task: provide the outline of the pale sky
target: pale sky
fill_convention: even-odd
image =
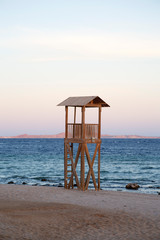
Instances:
[[[64,108],[55,106],[69,96],[99,96],[112,107],[104,108],[102,112],[102,134],[133,134],[149,136],[160,136],[160,0],[84,0],[78,1],[72,0],[0,0],[0,121],[0,136],[6,136],[22,134],[55,134],[64,131]],[[97,116],[95,112],[89,112],[87,121],[97,122]]]

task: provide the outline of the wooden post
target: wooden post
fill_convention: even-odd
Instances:
[[[73,138],[75,138],[75,130],[76,116],[76,107],[74,107],[74,118],[73,131]],[[73,155],[73,143],[71,143],[71,147],[72,157]],[[73,177],[71,182],[72,190],[74,188],[73,179]],[[71,171],[72,171],[73,174],[73,166]]]
[[[85,108],[83,105],[82,110],[82,139],[85,140]]]
[[[67,150],[66,141],[64,144],[64,187],[67,188]],[[65,110],[65,141],[68,137],[68,108],[66,105]]]
[[[65,142],[64,145],[64,186],[67,190],[67,147]]]
[[[101,144],[99,144],[98,153],[98,190],[100,190],[100,148]]]
[[[76,117],[76,107],[74,107],[74,118],[73,131],[73,138],[75,138],[75,131]]]
[[[71,143],[71,151],[73,157],[73,143]],[[72,177],[72,183],[71,181],[72,190],[74,188],[73,179]],[[73,172],[73,167],[71,165],[71,172]]]
[[[74,125],[76,122],[76,107],[74,107]]]
[[[65,109],[65,114],[66,112],[65,119],[65,139],[69,138],[68,137],[68,106],[66,106]]]
[[[102,138],[101,137],[101,107],[99,107],[99,112],[98,125],[98,139]]]
[[[85,158],[84,154],[85,148],[85,142],[84,144],[85,138],[85,108],[83,105],[82,110],[82,139],[83,141],[81,151],[81,188],[84,192],[85,188]]]
[[[98,190],[100,190],[100,148],[101,144],[99,144],[98,153]],[[98,128],[98,139],[102,138],[101,137],[101,107],[99,107],[99,113]]]

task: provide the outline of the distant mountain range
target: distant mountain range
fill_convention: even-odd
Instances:
[[[32,135],[24,134],[15,136],[11,136],[3,137],[0,136],[0,138],[64,138],[64,133],[58,133],[60,134],[50,135]]]
[[[20,138],[64,138],[65,134],[63,133],[65,132],[53,135],[32,135],[24,134],[16,136],[10,136],[4,137],[6,136],[0,136],[1,139],[7,139],[11,138],[15,139]],[[145,136],[133,135],[112,135],[102,134],[101,137],[104,138],[110,138],[125,139],[136,139],[141,138],[148,139],[146,138],[155,139],[160,139],[160,137],[154,137],[148,136],[150,137]]]

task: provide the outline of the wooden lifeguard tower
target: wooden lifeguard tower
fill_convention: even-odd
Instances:
[[[64,151],[64,187],[67,189],[73,188],[75,185],[79,189],[84,191],[88,189],[90,178],[92,176],[93,183],[96,190],[100,190],[100,157],[101,135],[101,107],[111,107],[107,103],[103,101],[100,97],[96,96],[88,96],[86,97],[70,97],[63,101],[57,106],[65,106],[65,128]],[[98,116],[98,124],[85,124],[85,108],[98,108],[99,113]],[[98,184],[97,184],[95,176],[93,169],[94,162],[97,154],[98,150]],[[74,107],[74,122],[70,123],[68,121],[68,107]],[[94,154],[92,159],[91,159],[88,148],[87,144],[92,144],[96,144]],[[81,123],[76,123],[76,110],[77,106],[81,108]],[[73,147],[74,143],[78,143],[78,147],[75,159],[74,161]],[[78,175],[76,169],[79,158],[81,159],[80,166],[80,181]],[[85,164],[86,158],[88,163],[89,169],[85,179]],[[73,183],[74,176],[76,184]]]

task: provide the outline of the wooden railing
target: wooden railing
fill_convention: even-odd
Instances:
[[[82,137],[82,124],[69,124],[71,123],[67,124],[68,128],[68,138],[81,139]],[[98,139],[98,124],[86,124],[84,125],[85,129],[85,139]]]

